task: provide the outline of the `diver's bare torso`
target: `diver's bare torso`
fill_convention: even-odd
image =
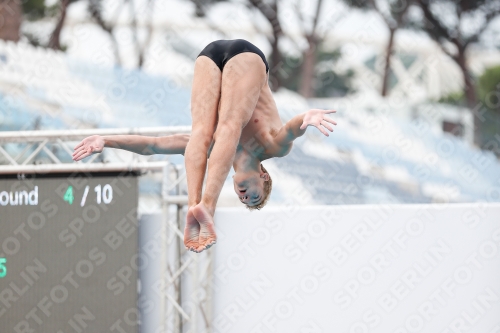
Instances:
[[[286,155],[291,148],[291,144],[285,147],[281,147],[274,142],[274,138],[283,125],[269,85],[266,83],[262,88],[257,104],[249,121],[243,129],[238,145],[236,153],[244,151],[257,157],[262,161],[274,157],[280,157]]]

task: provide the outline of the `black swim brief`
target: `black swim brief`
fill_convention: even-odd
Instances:
[[[247,52],[251,52],[259,55],[262,59],[266,67],[266,72],[270,71],[269,70],[269,66],[265,57],[262,51],[254,45],[246,40],[240,39],[234,40],[218,40],[211,43],[206,46],[201,52],[198,56],[206,56],[213,60],[220,69],[222,71],[226,63],[233,57],[241,53]]]

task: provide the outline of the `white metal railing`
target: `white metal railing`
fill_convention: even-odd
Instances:
[[[139,160],[136,156],[130,161],[125,161],[121,154],[114,154],[116,161],[105,162],[96,155],[85,161],[73,162],[71,158],[74,144],[85,137],[93,135],[121,135],[130,134],[155,136],[190,133],[190,126],[172,126],[168,127],[136,128],[79,129],[75,130],[22,131],[8,131],[0,133],[0,174],[25,173],[44,173],[77,171],[81,172],[90,171],[96,172],[103,171],[116,171],[138,169],[160,170],[165,166],[165,161]],[[65,162],[53,152],[54,146],[64,155],[70,158]],[[43,161],[37,159],[40,154],[46,155]],[[15,149],[11,146],[15,144]]]

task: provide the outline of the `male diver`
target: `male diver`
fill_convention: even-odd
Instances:
[[[101,150],[106,146],[124,149],[143,154],[163,153],[168,154],[184,153],[188,190],[188,208],[184,238],[186,248],[195,252],[200,252],[215,244],[217,239],[213,222],[213,218],[217,201],[232,164],[235,172],[233,179],[234,189],[241,202],[251,209],[259,209],[264,206],[270,195],[272,180],[268,173],[261,164],[263,160],[287,155],[290,151],[294,140],[304,134],[307,126],[315,126],[327,137],[337,123],[326,115],[336,111],[313,109],[294,117],[283,126],[268,83],[269,66],[263,52],[245,39],[215,41],[205,47],[196,59],[191,99],[192,127],[191,135],[183,151],[187,136],[181,135],[156,138],[136,136],[115,136],[103,137],[95,136],[84,139],[75,149],[73,159],[79,160]],[[205,191],[201,192],[207,164],[208,170]]]

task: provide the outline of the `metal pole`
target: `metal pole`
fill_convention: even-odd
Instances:
[[[162,181],[162,209],[165,222],[165,225],[168,225],[169,219],[169,205],[167,200],[168,194],[168,184],[169,168],[169,164],[165,164],[163,168]],[[167,299],[165,294],[164,303],[165,301],[165,308],[164,319],[165,317],[164,326],[167,331],[168,330],[169,324],[169,315],[170,304]],[[166,267],[168,270],[169,260],[169,255],[168,251],[169,247],[168,241],[169,241],[170,228],[166,227],[165,230],[165,246],[167,250],[166,261]],[[165,287],[164,294],[168,293],[168,276],[167,271],[165,269],[163,279]]]
[[[171,126],[167,127],[134,128],[117,128],[95,129],[63,130],[26,131],[10,131],[0,132],[0,143],[11,142],[35,142],[47,140],[50,141],[55,141],[56,139],[60,139],[68,141],[82,139],[88,136],[95,135],[126,135],[130,134],[141,135],[161,135],[184,134],[189,134],[191,130],[191,126]]]
[[[213,268],[213,250],[206,254],[209,261],[207,272],[208,277],[205,277],[207,282],[206,287],[206,294],[205,305],[206,321],[207,333],[212,333],[213,331],[212,323],[213,307],[213,276],[212,272]]]
[[[177,259],[176,263],[177,263],[176,267],[177,271],[181,267],[182,255],[182,244],[179,237],[176,237]],[[182,205],[177,203],[176,208],[176,217],[175,226],[181,231],[181,217]],[[182,306],[182,273],[178,279],[178,289],[177,300],[178,304]],[[183,333],[183,318],[179,312],[178,321],[179,319],[178,326],[178,332]],[[179,171],[177,167],[173,166],[175,178],[177,181],[179,177]],[[180,194],[180,185],[178,181],[175,187],[175,194],[176,196]]]

